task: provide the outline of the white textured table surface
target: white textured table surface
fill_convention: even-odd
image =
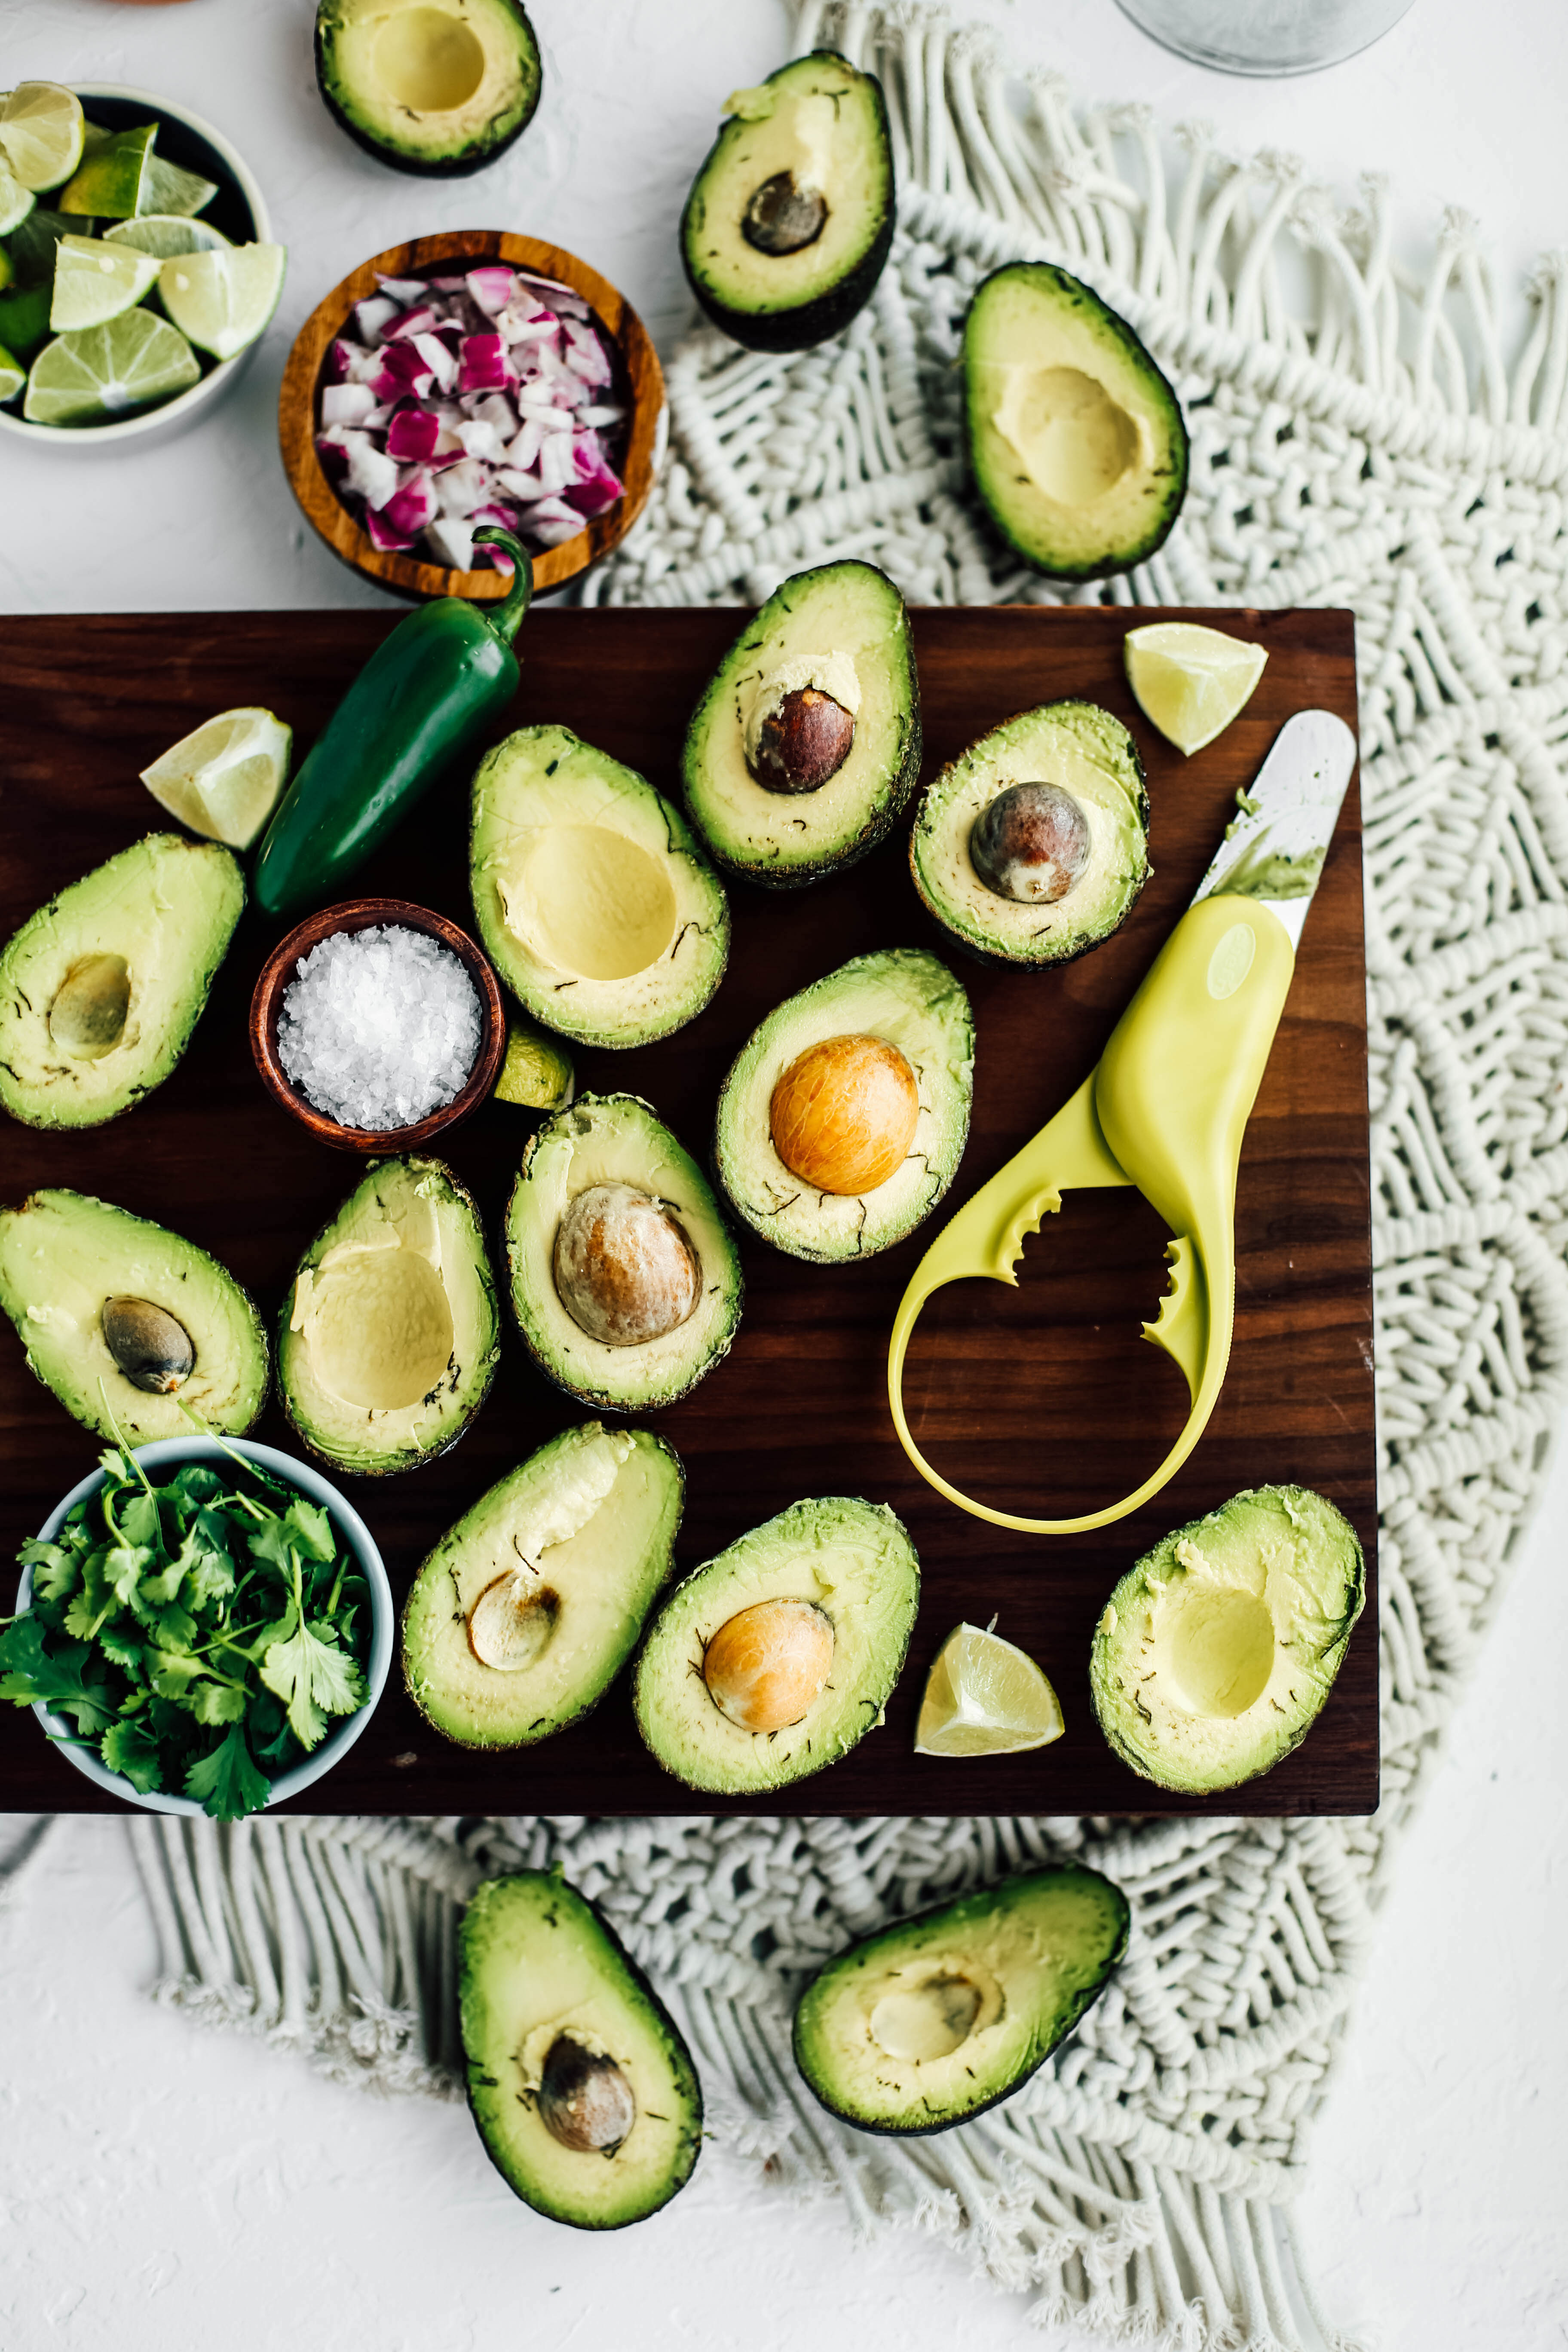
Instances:
[[[142,2000],[153,1956],[119,1825],[70,1822],[16,1910],[0,1917],[0,2345],[5,2352],[139,2352],[223,2342],[226,2352],[476,2352],[497,2342],[695,2352],[1040,2345],[1018,2302],[994,2298],[943,2248],[900,2239],[858,2250],[836,2209],[803,2213],[757,2199],[710,2160],[675,2207],[613,2240],[579,2239],[517,2206],[484,2161],[464,2112],[419,2103],[384,2105],[314,2082],[291,2060],[199,2031]],[[166,447],[112,462],[0,447],[0,600],[8,611],[314,606],[383,601],[335,564],[296,515],[276,456],[275,394],[289,341],[323,291],[367,252],[435,226],[501,226],[549,237],[583,254],[626,291],[666,347],[690,315],[675,259],[673,223],[723,93],[780,61],[788,32],[776,0],[533,0],[548,74],[541,116],[508,158],[475,181],[424,184],[384,171],[333,129],[312,89],[309,0],[199,0],[146,10],[94,0],[0,0],[0,79],[119,79],[184,100],[229,134],[258,173],[292,263],[279,317],[237,391],[207,424]],[[1561,1467],[1415,1829],[1402,1849],[1341,2078],[1319,2134],[1303,2229],[1331,2316],[1363,2326],[1392,2352],[1540,2352],[1568,2342],[1568,1811],[1554,1697],[1530,1663],[1562,1654],[1568,1462]],[[1423,0],[1377,49],[1320,77],[1273,85],[1225,80],[1168,58],[1102,0],[959,0],[1090,95],[1146,100],[1168,117],[1207,116],[1232,148],[1286,147],[1349,193],[1364,168],[1391,176],[1400,245],[1416,257],[1447,202],[1481,217],[1507,316],[1535,251],[1568,239],[1560,115],[1568,83],[1568,10],[1550,0],[1479,12],[1467,0]]]

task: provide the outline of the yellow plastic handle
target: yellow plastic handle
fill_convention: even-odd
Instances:
[[[1293,974],[1295,952],[1284,925],[1264,902],[1237,896],[1215,896],[1190,907],[1172,932],[1108,1043],[1097,1069],[1051,1121],[951,1220],[923,1257],[900,1302],[889,1347],[889,1400],[900,1441],[922,1477],[961,1508],[997,1525],[1036,1533],[1071,1533],[1103,1526],[1131,1513],[1165,1485],[1196,1445],[1217,1400],[1228,1362],[1234,1318],[1236,1179],[1242,1141]],[[901,1398],[904,1363],[915,1321],[933,1291],[955,1280],[981,1276],[1014,1283],[1024,1236],[1059,1207],[1064,1191],[1134,1183],[1171,1228],[1172,1284],[1145,1337],[1172,1355],[1187,1378],[1192,1407],[1183,1433],[1160,1465],[1133,1493],[1101,1510],[1054,1521],[1000,1511],[966,1496],[927,1464],[910,1433]]]

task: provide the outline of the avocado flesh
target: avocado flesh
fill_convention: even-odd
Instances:
[[[149,835],[63,890],[23,925],[0,953],[0,1101],[21,1122],[41,1128],[79,1128],[99,1124],[130,1108],[171,1074],[189,1041],[245,903],[245,887],[239,864],[226,847],[168,834]]]
[[[715,1169],[732,1205],[753,1229],[786,1254],[818,1262],[836,1262],[873,1254],[906,1237],[935,1206],[952,1180],[967,1139],[973,1087],[974,1026],[965,991],[938,958],[923,950],[900,949],[858,957],[784,1002],[760,1024],[731,1068],[720,1094],[713,1146]],[[909,1153],[893,1175],[862,1195],[835,1195],[812,1190],[786,1166],[772,1141],[771,1104],[777,1081],[802,1054],[819,1042],[848,1034],[879,1037],[900,1049],[914,1072],[921,1107]]]
[[[1056,578],[1082,580],[1122,572],[1145,560],[1163,543],[1185,498],[1189,442],[1176,394],[1131,326],[1071,274],[1045,263],[1016,263],[994,271],[975,291],[963,332],[967,443],[974,482],[1002,535],[1030,564]]]
[[[266,1335],[254,1303],[224,1267],[194,1243],[112,1204],[70,1190],[36,1192],[19,1208],[0,1210],[0,1302],[22,1338],[30,1368],[76,1419],[113,1444],[122,1435],[133,1446],[192,1433],[184,1406],[221,1434],[241,1434],[255,1423],[267,1396],[269,1367]],[[121,1297],[144,1301],[174,1318],[193,1343],[195,1368],[171,1394],[149,1393],[126,1378],[106,1343],[101,1321],[105,1302]]]
[[[544,1738],[584,1715],[597,1702],[632,1651],[654,1597],[668,1575],[684,1488],[679,1461],[663,1442],[643,1431],[613,1431],[592,1422],[556,1436],[484,1495],[437,1545],[417,1572],[403,1614],[403,1656],[405,1683],[416,1703],[437,1729],[459,1745],[478,1748],[511,1748]],[[538,1627],[537,1644],[521,1663],[482,1664],[469,1634],[471,1612],[504,1580]]]
[[[531,1871],[482,1882],[466,1909],[459,1930],[458,1992],[470,2108],[488,2155],[517,2196],[552,2219],[584,2229],[615,2229],[643,2220],[683,2188],[700,2152],[703,2101],[685,2041],[646,1979],[595,1906],[558,1874]],[[547,2127],[540,2099],[547,2057],[561,2039],[613,2062],[636,2107],[629,2131],[612,2152],[569,2147]]]
[[[637,1046],[670,1034],[701,1012],[719,985],[727,961],[730,917],[724,890],[681,814],[635,772],[562,727],[536,726],[517,731],[487,754],[473,782],[470,879],[475,913],[486,950],[524,1007],[549,1028],[583,1043],[613,1048]]]
[[[637,1666],[632,1697],[639,1730],[657,1760],[676,1778],[700,1790],[734,1795],[775,1789],[835,1763],[881,1721],[883,1706],[900,1673],[919,1602],[919,1562],[906,1530],[891,1510],[852,1496],[801,1500],[747,1534],[680,1582],[656,1619]],[[833,1658],[826,1683],[800,1721],[771,1733],[748,1731],[720,1710],[703,1680],[703,1659],[712,1636],[740,1612],[771,1601],[802,1601],[820,1611],[833,1626]]]
[[[342,1470],[373,1475],[400,1471],[447,1450],[461,1435],[489,1391],[499,1354],[499,1310],[478,1213],[471,1198],[443,1161],[410,1156],[375,1163],[306,1252],[285,1299],[279,1348],[279,1379],[287,1414],[310,1451]]]
[[[318,85],[329,109],[357,142],[382,160],[407,172],[450,175],[468,173],[495,160],[524,130],[539,102],[542,74],[537,44],[529,18],[516,0],[321,0],[317,11],[315,46]]]
[[[795,2011],[793,2049],[802,2074],[822,2105],[858,2129],[919,2135],[945,2130],[998,2103],[1034,2074],[1095,2000],[1126,1948],[1130,1909],[1119,1888],[1095,1871],[1068,1866],[1023,1874],[898,1923],[831,1959],[803,1992]]]
[[[905,807],[918,777],[921,749],[919,691],[909,619],[901,595],[886,575],[868,563],[847,560],[797,574],[783,583],[727,653],[691,717],[682,757],[683,785],[689,813],[719,865],[768,887],[799,887],[854,863],[885,836]],[[853,744],[842,766],[815,791],[784,794],[766,789],[752,774],[745,758],[747,724],[771,681],[796,681],[797,667],[830,692],[846,663],[858,698]]]
[[[1020,713],[989,733],[934,778],[922,795],[910,839],[910,866],[917,891],[929,910],[976,957],[997,963],[1036,967],[1067,961],[1110,938],[1126,918],[1148,877],[1148,804],[1142,761],[1132,737],[1111,713],[1087,702],[1063,701]],[[1054,901],[1024,903],[1000,895],[981,879],[971,856],[970,838],[976,817],[1001,792],[1027,782],[1059,785],[1076,801],[1089,821],[1088,862],[1065,895]]]
[[[1193,1794],[1228,1789],[1270,1769],[1305,1738],[1329,1694],[1364,1600],[1364,1560],[1355,1531],[1332,1503],[1305,1487],[1282,1486],[1244,1491],[1207,1516],[1165,1537],[1120,1580],[1097,1626],[1090,1659],[1090,1689],[1100,1726],[1115,1752],[1139,1774],[1168,1789]]]
[[[880,83],[834,52],[820,49],[777,70],[761,88],[738,92],[728,102],[729,116],[693,183],[681,224],[681,251],[689,280],[707,314],[734,340],[753,350],[775,352],[803,351],[843,331],[869,298],[888,257],[896,217],[896,187],[887,114]],[[827,215],[816,237],[792,253],[766,253],[747,238],[742,225],[758,188],[783,175],[826,200]]]

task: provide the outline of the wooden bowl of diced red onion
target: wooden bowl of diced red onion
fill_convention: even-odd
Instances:
[[[480,523],[503,523],[530,548],[536,593],[561,585],[616,547],[647,503],[664,446],[664,383],[657,354],[641,320],[609,282],[567,250],[505,232],[464,231],[421,237],[373,257],[342,281],[313,312],[295,341],[282,381],[279,422],[285,469],[305,515],[337,556],[372,581],[405,597],[500,597],[510,582],[508,559],[473,542]]]

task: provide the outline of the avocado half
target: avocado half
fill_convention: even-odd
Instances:
[[[743,1290],[740,1259],[710,1186],[696,1162],[643,1099],[625,1094],[584,1095],[546,1121],[527,1144],[506,1215],[506,1244],[513,1306],[526,1346],[544,1373],[567,1392],[597,1408],[636,1412],[671,1403],[685,1394],[727,1353],[739,1322]],[[561,1287],[563,1242],[596,1199],[610,1211],[611,1231],[600,1235],[598,1258],[579,1270],[610,1307],[653,1307],[639,1326],[653,1335],[639,1339],[591,1328],[567,1307]],[[678,1321],[659,1310],[667,1293],[647,1287],[668,1275],[670,1257],[691,1278],[674,1307],[689,1307]],[[667,1257],[651,1265],[647,1252],[649,1232]],[[618,1243],[614,1221],[629,1207],[635,1213]],[[593,1303],[578,1297],[579,1314]]]
[[[320,0],[314,26],[317,83],[328,109],[356,142],[386,163],[413,173],[453,176],[471,173],[503,154],[532,119],[542,90],[542,65],[534,31],[519,0]]]
[[[172,834],[150,835],[82,877],[34,914],[0,951],[0,1101],[18,1121],[42,1129],[96,1126],[127,1110],[172,1073],[189,1042],[245,904],[241,866],[227,848]]]
[[[792,2046],[800,2073],[823,2107],[858,2129],[884,2134],[921,2135],[944,2131],[985,2111],[1025,2084],[1068,2036],[1105,1987],[1127,1948],[1130,1912],[1121,1891],[1096,1871],[1070,1865],[1024,1873],[894,1924],[836,1956],[805,1987],[795,2010]]]
[[[636,1667],[633,1697],[638,1728],[658,1762],[676,1778],[700,1790],[737,1796],[774,1789],[829,1767],[881,1723],[883,1708],[902,1668],[919,1603],[919,1561],[906,1529],[890,1509],[855,1497],[831,1496],[800,1501],[747,1533],[679,1584],[655,1621]],[[724,1710],[714,1696],[721,1636],[764,1675],[780,1658],[805,1705],[790,1721],[755,1729]]]
[[[595,1906],[556,1873],[528,1871],[480,1883],[464,1913],[458,1934],[458,2000],[469,2106],[488,2155],[516,2196],[552,2220],[581,2229],[611,2230],[639,2221],[664,2205],[686,2184],[700,2150],[703,2116],[700,2088],[685,2041],[645,1976]]]
[[[1162,1540],[1121,1578],[1097,1625],[1089,1667],[1091,1698],[1101,1728],[1114,1751],[1141,1776],[1169,1790],[1195,1794],[1228,1789],[1268,1771],[1303,1741],[1329,1695],[1364,1601],[1364,1559],[1356,1531],[1331,1501],[1302,1486],[1277,1486],[1245,1491]]]
[[[918,777],[921,749],[919,688],[908,613],[895,583],[873,565],[851,559],[797,573],[782,583],[728,651],[693,713],[682,754],[682,779],[688,811],[716,862],[728,871],[770,887],[802,887],[852,864],[882,840],[905,808]],[[754,768],[747,752],[777,729],[781,712],[801,741],[802,757],[793,772],[778,758]],[[837,761],[819,782],[810,761],[812,723],[826,714],[841,730],[826,756]]]
[[[473,778],[469,879],[475,913],[487,952],[526,1010],[546,1026],[576,1041],[609,1048],[633,1047],[669,1034],[701,1013],[719,985],[728,956],[730,917],[726,894],[681,813],[637,773],[561,726],[519,730],[489,752]]]
[[[1090,702],[1061,701],[1025,711],[994,729],[937,774],[921,795],[910,839],[910,864],[917,892],[931,913],[976,959],[994,964],[1035,969],[1066,961],[1105,941],[1125,920],[1151,873],[1148,853],[1149,804],[1141,755],[1130,732],[1111,713]],[[993,804],[1032,786],[1044,786],[1070,803],[1081,834],[1082,863],[1060,895],[1042,899],[1008,895],[976,865],[976,825],[990,822]]]
[[[111,1203],[63,1188],[36,1192],[19,1208],[0,1210],[0,1303],[22,1337],[29,1367],[76,1419],[111,1443],[142,1444],[191,1433],[189,1412],[220,1434],[242,1434],[254,1424],[266,1400],[270,1371],[266,1334],[254,1302],[228,1272],[197,1244]],[[140,1343],[147,1331],[175,1352],[160,1366],[156,1352]]]
[[[310,1450],[339,1470],[363,1475],[390,1475],[437,1456],[458,1440],[487,1396],[499,1358],[499,1307],[477,1207],[451,1170],[438,1159],[410,1156],[375,1162],[309,1248],[285,1297],[279,1347],[279,1381],[287,1415]]]
[[[1176,393],[1131,325],[1079,279],[1051,263],[1013,263],[995,270],[975,290],[965,324],[963,349],[968,450],[975,485],[1000,533],[1029,564],[1057,579],[1085,581],[1127,571],[1158,551],[1172,529],[1186,494],[1189,440]]]
[[[805,350],[843,331],[868,299],[887,261],[896,221],[896,185],[888,117],[880,82],[832,50],[819,49],[778,69],[759,88],[737,91],[725,103],[726,121],[694,180],[680,226],[681,254],[693,293],[714,323],[748,349],[776,353]]]
[[[634,1648],[655,1596],[669,1573],[685,1486],[679,1458],[663,1441],[643,1430],[616,1430],[591,1422],[555,1436],[488,1491],[443,1538],[422,1563],[404,1607],[402,1653],[405,1684],[416,1706],[437,1731],[462,1747],[489,1749],[531,1745],[583,1717],[595,1705]]]
[[[867,1256],[900,1242],[931,1213],[953,1180],[968,1136],[976,1033],[964,989],[939,958],[922,950],[897,949],[858,956],[784,1002],[760,1024],[733,1063],[719,1095],[713,1149],[715,1172],[736,1212],[762,1236],[789,1255],[826,1264]],[[919,1109],[905,1157],[885,1180],[856,1194],[821,1191],[785,1162],[774,1139],[773,1108],[781,1081],[804,1055],[832,1039],[879,1040],[902,1056],[912,1077]]]

